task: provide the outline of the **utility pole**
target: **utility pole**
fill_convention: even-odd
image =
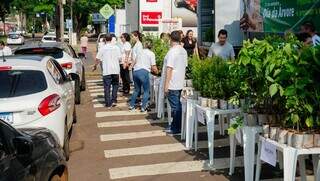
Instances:
[[[70,15],[71,23],[71,27],[69,31],[70,31],[69,34],[69,44],[73,44],[73,40],[74,42],[73,37],[73,0],[70,0]]]
[[[58,0],[58,1],[56,9],[56,16],[57,14],[56,21],[56,35],[57,41],[64,42],[64,13],[63,4],[65,4],[65,0]]]

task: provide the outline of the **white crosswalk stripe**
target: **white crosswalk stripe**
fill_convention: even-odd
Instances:
[[[119,116],[125,116],[140,115],[147,115],[147,113],[145,112],[141,113],[143,112],[137,111],[105,111],[101,112],[96,112],[96,117],[100,118],[103,117]]]
[[[162,130],[156,130],[154,131],[136,132],[128,133],[114,134],[110,134],[100,135],[100,139],[102,142],[107,141],[125,140],[135,139],[144,138],[157,137],[162,136],[166,136],[166,133]]]
[[[92,86],[88,86],[88,89],[101,89],[105,88],[101,85],[96,85]]]
[[[117,103],[117,106],[116,107],[124,108],[128,107],[128,103],[124,102],[120,102],[122,103]],[[100,108],[105,107],[104,100],[103,102],[96,104],[93,105],[94,108]]]
[[[148,176],[168,174],[189,172],[202,171],[216,169],[224,169],[229,167],[229,158],[219,158],[214,160],[215,164],[214,163],[214,168],[212,168],[208,165],[208,161],[190,161],[172,162],[156,164],[134,166],[118,168],[113,168],[109,169],[110,178],[113,179],[120,179],[132,177],[143,176]],[[235,165],[236,167],[243,166],[243,157],[237,157],[235,161]]]
[[[89,80],[86,80],[87,83],[93,83],[102,82],[102,79],[93,79]]]
[[[154,145],[131,148],[129,148],[110,150],[106,150],[104,151],[105,155],[106,158],[121,157],[127,156],[146,155],[163,153],[176,152],[182,151],[186,150],[185,145],[181,143],[174,143],[170,144],[166,144]],[[215,140],[215,147],[222,147],[229,146],[229,139],[225,138],[227,139],[223,139]],[[198,142],[198,147],[199,149],[204,148],[208,148],[208,142],[206,141],[202,141]]]
[[[97,89],[92,89],[88,91],[91,92],[93,93],[94,92],[104,92],[104,89],[102,88],[95,88]]]
[[[167,121],[161,120],[154,120],[140,119],[142,120],[138,120],[122,121],[117,121],[105,122],[97,123],[98,128],[104,128],[121,127],[132,126],[147,125],[154,124],[167,123]]]

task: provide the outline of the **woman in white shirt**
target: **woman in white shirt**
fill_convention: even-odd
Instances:
[[[121,45],[122,60],[120,63],[120,75],[122,80],[123,86],[123,93],[124,95],[128,95],[130,91],[130,81],[129,66],[131,63],[131,52],[130,35],[127,33],[123,33],[120,38],[121,39],[122,47]]]
[[[137,98],[142,92],[141,90],[143,89],[143,98],[142,103],[141,112],[145,112],[147,108],[150,95],[150,83],[149,76],[150,72],[153,72],[154,74],[158,74],[158,70],[156,66],[155,54],[151,51],[152,45],[152,40],[146,40],[144,44],[144,49],[142,49],[134,60],[132,65],[134,70],[133,74],[134,84],[134,92],[131,98],[129,108],[131,110],[135,109],[135,103]]]
[[[133,60],[134,61],[136,61],[138,54],[143,50],[143,46],[141,42],[142,42],[142,34],[138,31],[133,31],[132,33],[133,43],[134,41],[134,46],[132,50]]]

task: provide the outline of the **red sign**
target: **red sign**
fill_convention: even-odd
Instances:
[[[146,2],[157,2],[159,0],[146,0]]]
[[[141,12],[141,24],[159,24],[159,22],[162,17],[162,12]]]

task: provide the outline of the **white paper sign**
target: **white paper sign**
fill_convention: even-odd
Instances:
[[[267,163],[275,167],[276,165],[277,157],[276,146],[264,140],[262,140],[261,155],[260,159]]]
[[[203,124],[205,125],[206,124],[205,117],[206,113],[205,110],[200,107],[196,107],[196,112],[198,121]]]

